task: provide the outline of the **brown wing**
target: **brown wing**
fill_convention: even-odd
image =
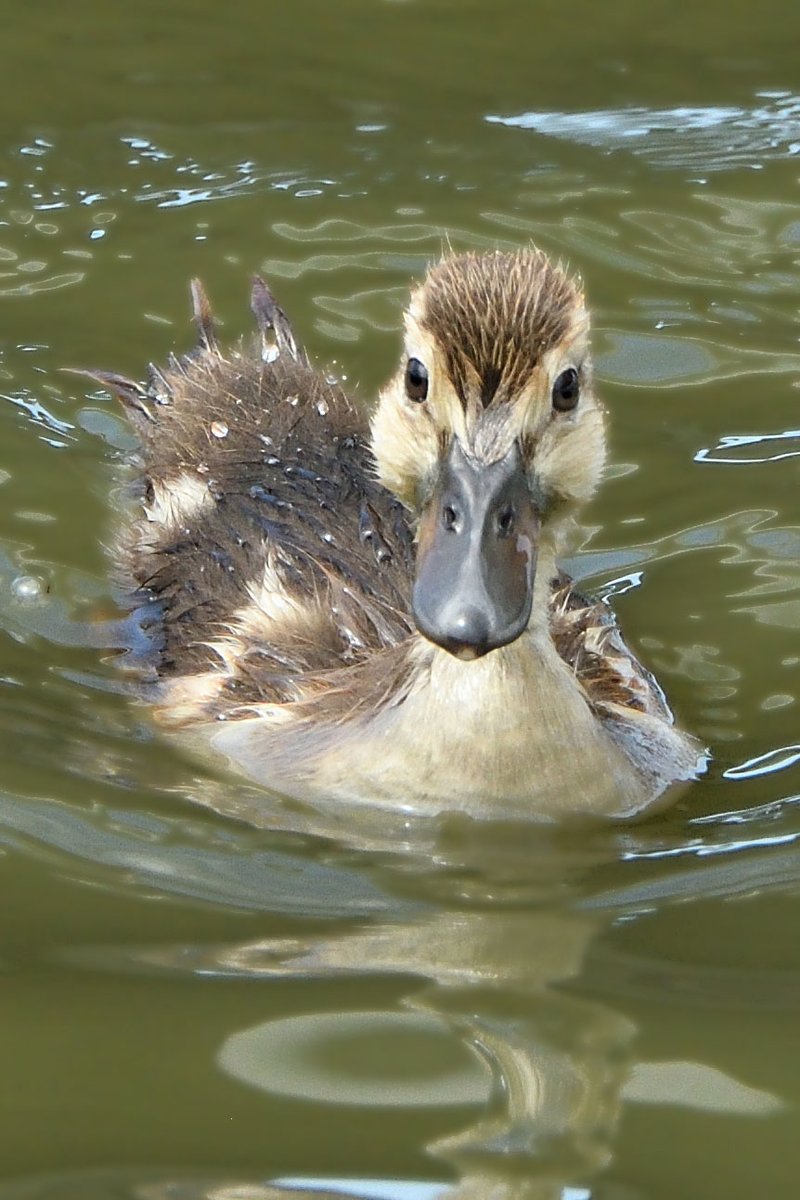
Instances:
[[[259,331],[255,341],[224,354],[218,348],[208,301],[198,283],[192,286],[199,345],[192,354],[152,369],[146,387],[113,375],[94,373],[93,377],[121,397],[141,438],[143,470],[140,489],[144,512],[123,534],[119,555],[132,605],[155,604],[160,626],[156,668],[159,677],[191,676],[226,666],[227,683],[214,697],[214,713],[233,705],[298,699],[298,675],[342,668],[402,642],[410,635],[409,598],[413,538],[406,509],[377,483],[363,419],[335,382],[312,370],[288,323],[263,281],[255,281],[252,303]]]
[[[572,580],[563,574],[555,581],[551,601],[551,633],[559,655],[570,668],[583,688],[589,703],[597,712],[608,712],[607,706],[611,705],[641,713],[672,723],[673,717],[662,691],[655,678],[639,661],[626,645],[612,611],[605,602],[591,599],[577,590]]]

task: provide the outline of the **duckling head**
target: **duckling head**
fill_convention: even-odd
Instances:
[[[589,346],[589,321],[580,285],[537,249],[513,253],[467,254],[445,258],[431,269],[412,297],[405,318],[404,352],[398,371],[382,393],[372,422],[372,440],[381,482],[407,504],[418,518],[418,549],[412,604],[416,626],[425,637],[461,658],[475,658],[515,640],[537,620],[546,620],[546,599],[556,556],[570,517],[593,493],[602,472],[605,450],[603,411],[594,393]]]

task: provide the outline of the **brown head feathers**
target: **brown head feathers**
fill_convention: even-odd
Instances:
[[[421,290],[422,304],[418,319],[444,349],[449,376],[462,402],[466,402],[469,387],[477,385],[482,406],[508,399],[528,379],[543,354],[563,338],[569,327],[571,313],[583,304],[580,289],[559,266],[552,264],[544,253],[534,248],[520,252],[470,253],[444,259],[430,269]]]

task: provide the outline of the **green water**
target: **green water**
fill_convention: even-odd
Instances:
[[[350,0],[269,5],[156,2],[10,3],[3,9],[0,84],[0,614],[0,836],[4,918],[0,927],[0,1200],[270,1199],[288,1187],[401,1200],[585,1200],[735,1200],[796,1194],[800,961],[799,530],[797,522],[800,247],[800,9],[785,3],[558,3]],[[141,376],[147,361],[189,346],[187,279],[202,276],[231,338],[247,326],[248,275],[264,271],[314,352],[369,397],[395,364],[398,316],[408,284],[443,247],[520,246],[532,239],[582,273],[595,315],[595,351],[612,425],[612,471],[589,511],[571,569],[611,593],[628,638],[658,673],[683,723],[712,747],[713,769],[670,813],[635,828],[563,832],[449,823],[433,831],[379,818],[319,822],[208,772],[157,739],[98,641],[115,639],[103,544],[112,534],[116,481],[130,438],[112,403],[60,368],[93,366]],[[37,600],[18,581],[30,575],[42,582]]]

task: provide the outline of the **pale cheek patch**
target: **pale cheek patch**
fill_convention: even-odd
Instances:
[[[371,422],[372,446],[376,460],[380,482],[411,508],[416,508],[421,494],[425,493],[426,483],[436,472],[441,439],[454,433],[465,438],[465,418],[462,406],[448,377],[445,358],[432,335],[419,325],[419,306],[421,293],[417,292],[412,298],[410,310],[406,315],[406,331],[401,369],[381,394]],[[418,358],[427,369],[429,380],[427,398],[416,403],[407,398],[405,388],[405,365],[410,358]]]
[[[413,507],[415,503],[420,479],[433,470],[437,456],[437,440],[433,425],[422,412],[413,416],[404,410],[403,402],[390,395],[384,395],[372,421],[372,445],[376,460],[380,482],[403,501]]]
[[[184,473],[172,479],[152,481],[152,500],[144,505],[144,511],[148,522],[159,526],[167,535],[185,526],[200,514],[212,508],[214,504],[214,498],[204,481],[189,473]]]
[[[590,499],[599,483],[605,459],[605,447],[602,416],[598,410],[584,416],[579,423],[569,429],[549,430],[542,439],[534,457],[534,467],[540,483],[545,490],[554,492],[577,503]]]

